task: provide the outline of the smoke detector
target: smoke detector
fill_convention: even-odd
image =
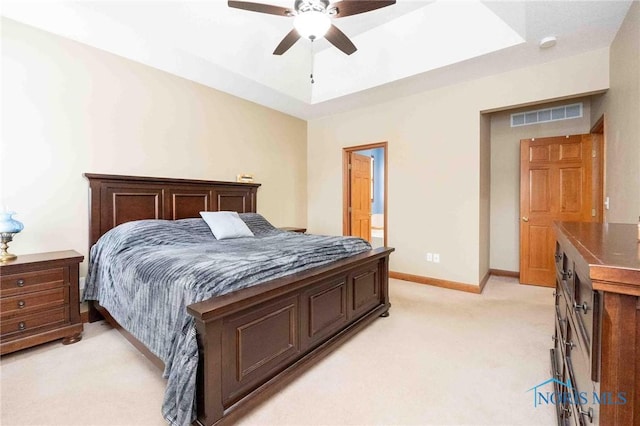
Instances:
[[[548,36],[540,40],[539,47],[542,49],[547,49],[552,47],[556,45],[557,39],[555,36]]]

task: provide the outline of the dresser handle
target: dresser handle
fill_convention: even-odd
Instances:
[[[18,308],[22,309],[23,308],[24,308],[26,304],[25,301],[21,300],[18,303]]]
[[[581,308],[583,311],[585,315],[589,309],[588,303],[584,302],[580,305],[576,302],[574,302],[573,306],[574,310],[579,311]]]
[[[555,254],[555,257],[554,255],[556,262],[558,262],[562,259],[562,255],[560,254]]]
[[[576,345],[572,341],[568,340],[569,341],[563,341],[563,344],[570,349],[574,348]]]
[[[24,330],[26,329],[26,325],[25,322],[20,322],[18,326],[19,328],[19,330]]]
[[[589,418],[590,423],[593,423],[593,408],[589,407],[590,408],[586,411],[582,410],[581,406],[580,408],[579,406],[579,414],[580,414]]]
[[[569,269],[566,274],[567,279],[572,279],[573,275],[573,271],[570,269]]]
[[[25,280],[23,279],[18,279],[17,282],[17,286],[19,287],[23,287],[25,284]]]

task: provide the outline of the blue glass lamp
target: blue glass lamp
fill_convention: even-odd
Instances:
[[[22,231],[24,227],[22,223],[12,218],[15,212],[3,211],[5,212],[0,212],[0,262],[5,262],[16,258],[17,256],[7,252],[8,247],[8,243],[12,241],[14,235]]]

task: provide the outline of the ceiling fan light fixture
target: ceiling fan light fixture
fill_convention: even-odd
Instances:
[[[299,13],[294,19],[294,27],[300,36],[313,40],[323,37],[331,26],[331,21],[329,17],[326,13],[319,11],[308,11]]]

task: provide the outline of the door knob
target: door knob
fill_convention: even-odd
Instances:
[[[529,220],[529,218],[525,216],[523,216],[522,219],[524,222],[528,222]]]

